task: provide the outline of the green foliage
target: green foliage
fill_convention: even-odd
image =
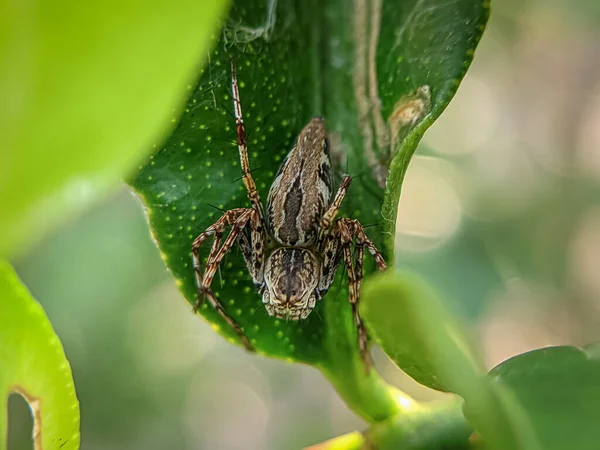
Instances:
[[[69,0],[35,2],[25,8],[18,2],[1,2],[0,7],[0,98],[4,99],[0,113],[0,135],[2,139],[0,166],[0,255],[19,253],[46,230],[116,186],[123,175],[131,170],[153,141],[163,136],[176,115],[193,71],[204,59],[211,34],[216,32],[217,20],[224,12],[228,2],[204,0],[147,1],[142,4],[136,1],[76,2]]]
[[[437,118],[452,97],[470,61],[487,19],[487,4],[463,0],[449,4],[441,1],[383,2],[356,2],[353,10],[344,0],[267,3],[255,0],[236,3],[207,67],[199,71],[199,81],[174,132],[130,182],[145,204],[153,234],[186,299],[193,304],[197,298],[190,250],[193,239],[221,216],[221,211],[248,205],[240,173],[230,89],[230,60],[236,60],[242,105],[248,136],[251,167],[263,200],[282,160],[292,147],[297,134],[313,115],[325,116],[335,149],[347,161],[337,168],[355,176],[341,213],[361,220],[365,225],[381,223],[383,205],[385,224],[368,230],[371,238],[383,249],[383,233],[392,233],[403,174],[423,132]],[[308,320],[288,323],[268,317],[252,285],[241,255],[235,250],[227,256],[212,286],[225,309],[241,326],[259,353],[314,365],[322,369],[353,408],[369,420],[380,420],[398,411],[397,394],[390,391],[373,372],[366,377],[358,356],[356,332],[347,298],[346,282],[342,273]],[[400,98],[427,84],[431,91],[431,111],[411,133],[406,130],[394,151],[390,180],[385,194],[376,184],[368,167],[365,144],[384,157],[385,149],[376,145],[371,119],[361,117],[370,68],[376,71],[381,102],[381,120],[385,123]],[[199,312],[233,343],[239,339],[207,303]],[[379,34],[369,28],[368,18],[381,17]],[[376,51],[369,60],[366,49],[372,44]],[[387,257],[392,257],[392,242],[387,242]]]
[[[5,404],[11,392],[20,394],[29,402],[35,420],[34,429],[36,448],[69,450],[79,448],[79,404],[77,400],[70,367],[61,344],[42,308],[32,297],[20,281],[11,266],[5,260],[0,262],[0,402]],[[6,407],[0,407],[0,449],[4,449],[7,426]]]
[[[553,347],[536,350],[516,356],[502,363],[490,371],[489,375],[494,382],[511,390],[527,412],[542,448],[549,450],[569,449],[580,450],[595,448],[600,440],[600,430],[598,426],[600,419],[600,361],[596,356],[576,347]]]
[[[151,142],[159,142],[170,126],[178,125],[129,181],[144,202],[151,227],[164,259],[190,304],[197,298],[191,261],[191,241],[228,209],[249,205],[241,182],[234,121],[231,113],[230,60],[236,59],[252,167],[263,200],[298,131],[316,114],[326,118],[336,156],[338,179],[345,170],[355,177],[341,213],[369,225],[368,233],[390,262],[393,260],[395,220],[404,175],[423,132],[438,118],[461,82],[487,20],[489,3],[439,0],[397,2],[355,0],[352,8],[343,0],[297,2],[237,2],[221,34],[214,34],[227,2],[104,3],[93,9],[62,0],[51,7],[36,4],[33,9],[0,6],[0,17],[12,17],[0,27],[0,97],[7,99],[8,108],[0,113],[0,129],[8,152],[0,165],[0,255],[14,254],[30,239],[116,184]],[[476,348],[461,325],[445,308],[437,295],[416,278],[395,272],[366,281],[360,309],[373,338],[399,367],[421,384],[456,395],[449,402],[421,406],[385,383],[374,370],[366,374],[358,356],[355,328],[343,272],[308,320],[288,323],[269,317],[255,292],[239,252],[231,252],[213,286],[225,308],[242,326],[260,354],[317,366],[341,394],[351,408],[372,423],[366,433],[355,433],[321,445],[318,448],[341,449],[369,447],[402,449],[468,448],[481,439],[487,449],[586,449],[599,441],[599,348],[546,348],[508,359],[486,375]],[[30,403],[36,420],[36,436],[44,448],[79,448],[79,408],[65,354],[42,309],[23,287],[8,263],[0,263],[0,396],[20,392]],[[388,135],[400,102],[427,85],[431,95],[414,125],[401,127],[398,136]],[[208,304],[202,308],[201,315],[234,344],[238,339]],[[382,159],[389,170],[385,191],[368,168],[370,158]],[[194,71],[199,83],[187,87],[189,95],[183,116],[176,112]],[[5,435],[7,410],[0,408],[0,436]],[[214,46],[207,66],[197,65],[208,48]],[[35,67],[39,78],[20,76]]]
[[[485,378],[483,365],[461,328],[443,308],[435,293],[421,281],[409,275],[387,274],[366,283],[363,292],[362,314],[379,345],[403,370],[419,382],[434,388],[457,393],[465,399],[465,409],[468,417],[491,449],[536,449],[537,445],[520,408],[507,390],[493,385]]]
[[[226,1],[199,1],[151,2],[110,1],[93,4],[61,0],[53,3],[36,2],[26,7],[12,1],[0,4],[0,97],[4,100],[0,112],[0,133],[2,140],[0,169],[0,256],[21,253],[48,229],[118,185],[121,177],[131,170],[152,141],[163,135],[176,114],[193,72],[204,59],[210,40],[227,5]],[[36,443],[47,449],[79,448],[79,410],[69,366],[61,346],[41,308],[28,294],[6,262],[0,265],[0,397],[5,399],[10,392],[19,392],[30,402],[36,419]],[[0,437],[4,439],[6,427],[6,408],[0,408]]]

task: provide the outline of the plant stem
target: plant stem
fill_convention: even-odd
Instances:
[[[463,400],[457,397],[448,401],[444,401],[421,407],[421,409],[411,414],[397,415],[389,420],[374,425],[364,433],[367,448],[390,449],[467,449],[472,448],[469,438],[474,430],[467,424],[462,411]]]
[[[350,310],[342,302],[330,301],[323,304],[324,314],[332,318],[332,323],[337,323],[337,327],[330,327],[326,329],[327,336],[325,340],[328,348],[328,357],[322,362],[316,365],[330,382],[350,409],[369,423],[380,422],[398,414],[409,411],[419,406],[410,397],[384,381],[373,366],[367,373],[360,355],[355,322]]]
[[[311,447],[305,450],[354,450],[375,448],[381,450],[390,449],[417,450],[428,449],[432,450],[441,449],[464,450],[476,448],[470,440],[473,430],[465,421],[462,411],[462,401],[457,398],[423,407],[409,414],[400,413],[388,420],[374,424],[364,433],[355,432],[344,435]]]
[[[338,361],[335,371],[328,367],[320,367],[321,371],[331,383],[350,409],[370,423],[376,423],[406,412],[418,409],[419,405],[411,398],[396,388],[386,383],[373,367],[368,374],[365,374],[364,367],[360,358],[353,358],[349,362],[343,365],[343,361]]]

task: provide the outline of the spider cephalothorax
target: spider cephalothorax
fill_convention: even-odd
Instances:
[[[366,235],[363,226],[356,220],[335,217],[352,179],[345,175],[334,198],[331,165],[326,130],[322,118],[313,118],[299,134],[295,145],[282,164],[269,191],[267,207],[265,212],[249,167],[245,128],[242,117],[235,66],[232,61],[232,91],[235,111],[237,138],[243,179],[252,207],[227,210],[221,218],[195,239],[192,248],[198,291],[197,310],[204,295],[240,337],[247,349],[254,350],[241,328],[225,311],[210,288],[215,273],[225,254],[237,243],[241,250],[250,274],[263,299],[267,312],[272,316],[294,320],[305,319],[332,284],[339,265],[343,258],[348,273],[349,297],[358,330],[358,340],[362,358],[368,366],[369,360],[366,331],[358,312],[359,291],[362,278],[362,261],[365,247],[374,258],[379,269],[385,269],[385,262],[376,248]],[[203,275],[199,263],[199,248],[210,235],[215,237]],[[232,229],[223,242],[223,235],[227,226]]]
[[[266,262],[264,282],[263,302],[269,314],[276,317],[288,319],[303,319],[307,317],[315,306],[317,298],[316,290],[319,277],[319,262],[314,254],[310,250],[298,248],[279,248],[272,252]]]

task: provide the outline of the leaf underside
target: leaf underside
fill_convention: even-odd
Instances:
[[[445,108],[467,68],[489,14],[485,2],[459,1],[356,2],[352,5],[343,0],[291,2],[251,1],[236,2],[207,64],[198,74],[198,84],[191,90],[187,106],[174,132],[156,151],[130,183],[144,203],[154,237],[185,298],[192,304],[197,300],[191,253],[191,241],[221,216],[223,210],[249,206],[240,173],[231,95],[230,60],[236,59],[242,107],[246,125],[251,168],[263,202],[280,163],[293,146],[296,135],[313,116],[325,117],[332,145],[337,181],[344,171],[355,177],[343,205],[341,216],[357,218],[367,227],[368,235],[390,259],[393,247],[384,245],[383,235],[393,235],[401,180],[422,133]],[[240,252],[234,248],[226,257],[212,285],[225,309],[240,324],[258,352],[340,371],[344,361],[357,360],[356,332],[347,298],[347,282],[342,269],[327,295],[306,320],[288,322],[268,316],[254,288]],[[385,195],[373,178],[364,149],[365,129],[373,127],[372,119],[359,118],[361,82],[357,82],[356,73],[369,74],[369,59],[360,59],[360,45],[377,44],[375,58],[382,118],[387,119],[400,97],[414,93],[421,85],[431,87],[431,112],[405,136],[394,159]],[[205,304],[199,313],[234,343],[239,340],[212,308]],[[381,16],[380,29],[362,25],[363,17],[374,17]],[[375,268],[367,255],[365,273]],[[209,243],[202,256],[208,255]]]

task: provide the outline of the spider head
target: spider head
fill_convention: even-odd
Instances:
[[[315,306],[316,300],[315,290],[319,279],[319,264],[314,254],[310,250],[295,248],[281,248],[276,250],[269,256],[265,268],[265,289],[263,293],[263,301],[269,314],[274,317],[296,320],[306,318]]]

